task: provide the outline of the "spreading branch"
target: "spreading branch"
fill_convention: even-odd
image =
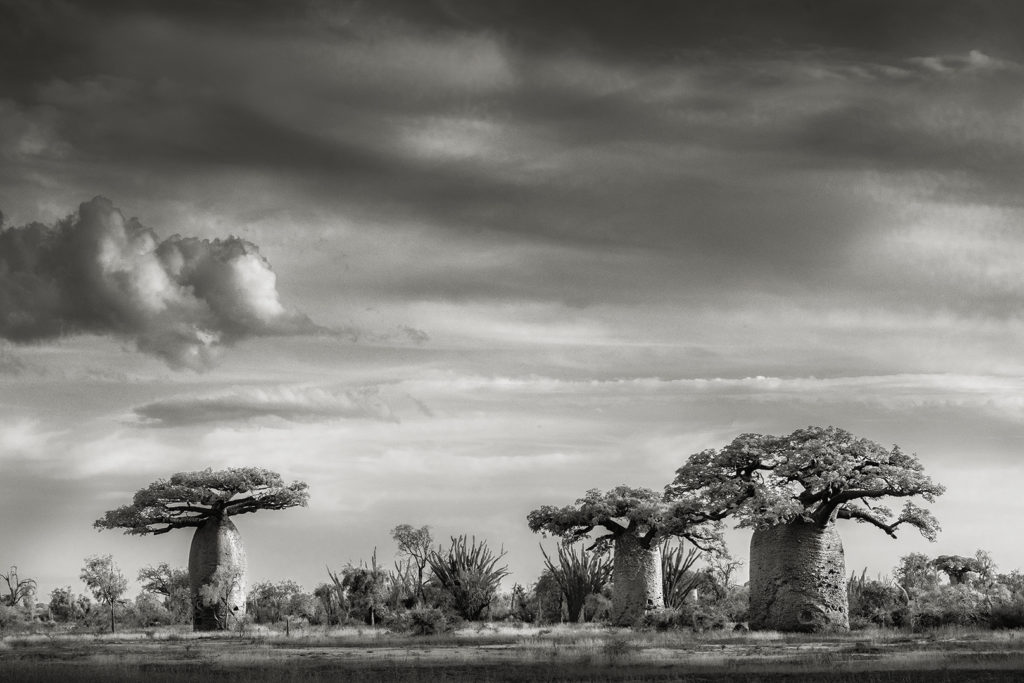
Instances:
[[[284,483],[279,474],[262,468],[248,467],[176,473],[169,479],[157,480],[134,495],[132,503],[107,512],[93,524],[98,529],[122,528],[126,534],[143,535],[147,534],[160,535],[175,529],[201,526],[210,517],[225,517],[267,509],[278,510],[296,506],[306,506],[308,499],[308,486],[303,482]]]
[[[672,514],[685,522],[701,519],[722,519],[727,516],[735,517],[743,527],[767,527],[802,519],[825,527],[836,519],[852,519],[873,525],[894,537],[896,529],[905,523],[914,526],[927,538],[933,541],[939,526],[926,510],[910,503],[895,520],[884,506],[872,506],[871,501],[895,497],[920,497],[930,503],[945,490],[926,476],[916,456],[904,453],[895,445],[891,450],[837,428],[808,427],[783,437],[745,433],[720,450],[706,450],[691,456],[666,489],[666,497],[676,503]]]

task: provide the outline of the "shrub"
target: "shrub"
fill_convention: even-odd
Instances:
[[[667,608],[663,609],[647,610],[640,621],[640,627],[662,631],[682,628],[691,626],[692,621],[692,617],[679,608]]]
[[[546,569],[559,585],[567,607],[568,621],[576,622],[585,617],[585,602],[588,595],[599,594],[609,581],[612,569],[612,561],[609,555],[597,552],[587,552],[581,543],[578,550],[573,546],[558,545],[558,562],[556,566],[541,545],[541,549]]]
[[[26,610],[19,606],[14,606],[0,605],[0,630],[7,632],[12,632],[24,630],[28,628],[30,621]]]
[[[450,632],[456,628],[459,620],[450,618],[443,609],[435,608],[415,608],[396,615],[388,625],[392,630],[405,632],[415,635],[427,636]]]
[[[968,626],[984,623],[986,617],[985,596],[981,593],[964,585],[942,586],[937,589],[922,593],[915,597],[910,613],[911,621],[910,625],[915,629],[922,629],[953,625]]]
[[[872,625],[886,627],[898,626],[906,622],[906,608],[904,595],[901,589],[887,581],[866,578],[866,569],[858,578],[854,572],[848,583],[849,612],[852,629],[863,628]]]
[[[1024,628],[1024,599],[1011,602],[1003,602],[993,605],[989,615],[989,624],[992,629],[1011,629]]]
[[[611,599],[607,595],[603,594],[592,594],[587,597],[584,604],[584,613],[586,621],[606,621],[610,619],[612,603]]]
[[[509,573],[507,567],[495,566],[507,552],[503,550],[495,556],[484,541],[478,542],[463,535],[459,537],[451,537],[451,546],[443,554],[440,549],[431,551],[428,560],[435,579],[448,596],[452,610],[460,617],[471,621],[480,619],[497,593],[502,578]]]

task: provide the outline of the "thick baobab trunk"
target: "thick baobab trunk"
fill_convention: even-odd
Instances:
[[[646,610],[664,608],[661,556],[660,548],[657,543],[645,544],[642,539],[631,533],[623,533],[616,537],[614,542],[612,619],[613,624],[619,626],[633,626],[639,622]]]
[[[246,558],[238,530],[227,516],[213,516],[197,528],[191,544],[188,567],[193,611],[194,631],[220,630],[228,628],[234,619],[244,616],[246,608]]]
[[[824,528],[809,522],[797,521],[755,531],[751,540],[750,573],[750,604],[749,617],[751,629],[816,632],[849,630],[847,585],[843,547],[839,536],[832,522]]]

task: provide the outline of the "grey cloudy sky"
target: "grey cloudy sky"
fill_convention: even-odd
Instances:
[[[1024,5],[995,1],[716,2],[331,2],[96,2],[0,0],[0,316],[0,559],[39,579],[41,590],[76,582],[82,556],[111,551],[130,574],[146,563],[186,564],[188,533],[140,539],[92,531],[90,522],[152,480],[179,470],[257,464],[310,483],[311,507],[241,519],[254,580],[294,578],[310,589],[326,577],[322,568],[393,551],[387,531],[397,523],[430,524],[439,538],[466,532],[508,549],[513,581],[532,582],[542,561],[524,518],[530,509],[622,483],[661,488],[688,455],[749,431],[785,434],[801,426],[833,424],[916,453],[948,492],[934,508],[945,530],[935,545],[907,534],[896,543],[859,526],[845,529],[848,565],[885,573],[908,551],[967,554],[983,546],[1004,569],[1024,566],[1024,553],[999,520],[1018,517],[1024,414],[1022,172],[1024,168]],[[735,532],[732,551],[745,559],[747,535]]]

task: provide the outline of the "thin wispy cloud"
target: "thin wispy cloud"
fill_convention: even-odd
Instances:
[[[331,390],[317,387],[295,386],[274,386],[270,387],[236,387],[226,391],[203,395],[171,397],[136,407],[133,411],[146,426],[172,427],[199,424],[217,424],[257,420],[261,418],[277,418],[288,421],[311,422],[335,419],[366,419],[394,421],[395,417],[386,403],[372,387],[359,390]]]

